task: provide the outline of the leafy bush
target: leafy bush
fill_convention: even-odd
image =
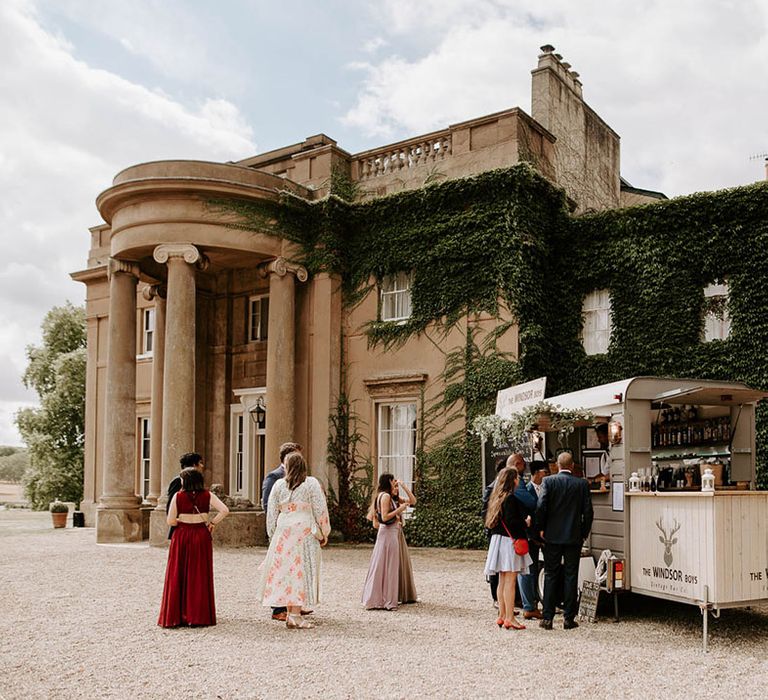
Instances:
[[[0,481],[15,483],[20,483],[30,463],[29,455],[27,450],[22,448],[6,447],[0,447]]]

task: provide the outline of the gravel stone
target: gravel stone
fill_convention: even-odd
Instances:
[[[168,550],[141,545],[96,545],[94,529],[52,529],[49,514],[9,509],[0,513],[0,699],[65,697],[90,698],[408,698],[419,696],[461,698],[611,698],[765,698],[768,694],[768,606],[723,611],[720,620],[710,619],[710,654],[702,654],[700,613],[697,608],[631,595],[621,597],[621,623],[610,620],[612,605],[606,600],[597,623],[583,622],[577,630],[564,631],[559,616],[551,633],[534,626],[518,632],[499,630],[482,573],[484,552],[411,548],[416,584],[422,602],[391,612],[362,610],[359,602],[372,548],[336,546],[324,550],[322,581],[324,601],[317,609],[315,630],[288,630],[252,599],[258,567],[265,549],[215,549],[214,560],[218,626],[206,628],[164,630],[156,626]]]

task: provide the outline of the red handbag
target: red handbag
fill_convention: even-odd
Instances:
[[[517,555],[523,556],[529,553],[529,545],[527,539],[523,538],[513,538],[502,518],[501,518],[501,522],[505,530],[512,541],[514,550]]]

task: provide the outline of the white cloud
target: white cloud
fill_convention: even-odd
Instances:
[[[228,59],[235,58],[243,48],[228,40],[228,8],[206,7],[205,3],[193,9],[186,0],[97,0],[37,0],[42,7],[47,6],[79,25],[118,43],[129,53],[146,61],[165,77],[204,87],[215,94],[225,85],[229,92],[241,92],[247,85],[248,73],[232,69],[232,63],[222,59],[221,53],[225,52]]]
[[[0,92],[0,191],[0,233],[4,252],[0,264],[0,360],[20,375],[25,367],[24,347],[31,342],[39,342],[39,326],[47,310],[69,299],[78,304],[84,297],[84,287],[70,280],[67,273],[85,267],[89,245],[88,227],[101,221],[93,201],[120,169],[137,162],[167,158],[233,160],[254,153],[253,133],[236,106],[222,99],[211,99],[190,108],[166,95],[75,59],[69,42],[44,30],[30,0],[7,0],[0,4]],[[29,395],[4,381],[0,391],[0,442],[19,442],[8,437],[16,432],[7,424],[15,401],[29,400]]]
[[[380,49],[388,45],[388,42],[382,37],[378,36],[366,41],[363,45],[363,50],[367,53],[374,53]]]
[[[768,149],[765,115],[768,104],[768,81],[763,80],[764,67],[768,61],[768,5],[762,0],[745,0],[741,3],[655,0],[642,4],[560,0],[537,4],[508,0],[384,0],[375,12],[388,35],[418,41],[423,53],[411,61],[392,54],[371,62],[356,101],[343,118],[345,123],[371,135],[401,138],[442,127],[454,121],[513,106],[530,111],[530,71],[535,65],[539,45],[552,42],[582,76],[586,101],[622,136],[622,169],[635,185],[677,194],[747,183],[762,178],[762,165],[747,156]]]

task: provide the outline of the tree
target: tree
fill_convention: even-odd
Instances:
[[[27,347],[28,366],[23,377],[24,385],[35,390],[40,398],[40,407],[23,409],[16,414],[16,424],[29,450],[30,466],[23,478],[25,494],[34,509],[45,509],[54,498],[78,502],[82,499],[86,358],[86,326],[84,309],[68,302],[63,306],[53,308],[46,316],[42,324],[42,345]]]
[[[26,470],[29,465],[29,456],[27,450],[21,448],[1,446],[0,449],[0,482],[20,483]]]

